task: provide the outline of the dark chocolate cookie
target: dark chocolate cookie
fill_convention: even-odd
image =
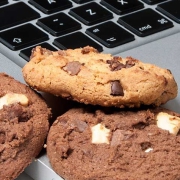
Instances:
[[[58,118],[51,127],[48,135],[47,144],[47,153],[51,164],[53,168],[59,175],[67,180],[176,180],[180,179],[180,136],[178,132],[180,127],[180,114],[162,108],[134,110],[130,111],[112,110],[107,110],[97,109],[99,110],[77,108],[70,110],[66,113]]]
[[[11,77],[4,73],[0,73],[0,180],[14,180],[32,161],[40,152],[44,144],[49,128],[49,123],[48,119],[51,117],[51,112],[44,101],[40,96],[27,86],[17,81]]]

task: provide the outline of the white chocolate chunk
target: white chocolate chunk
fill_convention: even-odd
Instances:
[[[0,98],[0,109],[2,109],[4,105],[8,105],[7,106],[14,103],[19,103],[23,106],[27,106],[28,104],[28,98],[23,94],[11,93],[7,93],[7,94]]]
[[[147,153],[148,153],[153,150],[153,148],[149,148],[144,151]]]
[[[96,125],[92,127],[91,126],[92,138],[92,143],[97,144],[99,144],[104,143],[109,144],[109,140],[108,138],[110,134],[110,130],[106,128],[103,124],[100,123]]]
[[[162,129],[167,130],[172,134],[177,135],[178,132],[180,128],[180,118],[175,116],[173,116],[167,113],[161,112],[157,115],[157,126]]]

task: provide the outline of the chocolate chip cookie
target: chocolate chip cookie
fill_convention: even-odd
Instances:
[[[51,110],[47,106],[43,99],[29,87],[21,83],[4,73],[0,73],[0,180],[14,180],[32,161],[40,152],[44,144],[49,128],[49,124],[48,120],[51,115]]]
[[[31,87],[41,91],[52,93],[57,96],[61,96],[70,99],[87,104],[106,106],[127,107],[140,107],[140,105],[148,105],[152,104],[158,106],[165,103],[169,100],[175,98],[177,95],[177,85],[172,74],[171,74],[170,70],[164,69],[151,64],[144,63],[131,57],[124,58],[113,56],[110,54],[99,53],[96,49],[88,46],[83,48],[75,49],[61,50],[53,52],[38,46],[32,52],[31,58],[30,62],[25,65],[23,69],[23,75],[25,80]]]
[[[175,180],[180,179],[180,145],[179,147],[180,139],[179,129],[180,127],[180,114],[162,108],[148,109],[143,109],[139,110],[131,109],[131,111],[120,109],[106,109],[87,107],[89,108],[75,108],[70,110],[58,118],[51,127],[48,135],[47,144],[47,154],[54,170],[62,177],[67,180],[165,180]]]

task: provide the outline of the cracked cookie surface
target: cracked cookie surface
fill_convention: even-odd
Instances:
[[[66,98],[87,104],[106,106],[114,106],[122,108],[125,107],[139,107],[142,105],[148,105],[152,104],[158,106],[165,103],[169,100],[175,98],[177,95],[177,85],[172,74],[169,70],[161,68],[151,64],[145,63],[131,57],[123,58],[97,52],[97,50],[89,46],[77,49],[60,50],[55,52],[49,51],[38,46],[32,51],[31,60],[23,68],[23,75],[25,80],[32,88]]]

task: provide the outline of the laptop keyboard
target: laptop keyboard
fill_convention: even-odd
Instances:
[[[29,61],[29,57],[31,53],[32,48],[38,45],[52,50],[82,47],[88,45],[93,46],[101,52],[116,54],[126,50],[149,42],[167,35],[172,34],[170,30],[175,28],[174,33],[179,31],[180,15],[180,0],[173,0],[169,1],[165,0],[102,0],[98,1],[92,0],[31,0],[28,1],[24,0],[8,0],[0,0],[0,31],[1,53],[7,53],[10,57],[9,58],[15,57],[15,55],[11,56],[11,52],[17,55],[19,59],[22,58],[25,62]],[[155,34],[159,36],[151,36]]]

